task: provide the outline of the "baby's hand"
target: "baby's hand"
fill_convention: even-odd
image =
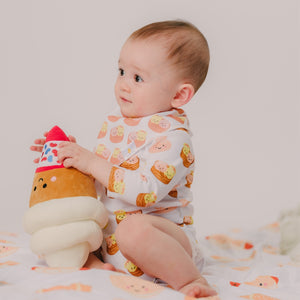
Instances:
[[[42,152],[44,144],[45,144],[46,138],[48,134],[48,132],[46,132],[43,134],[44,138],[39,138],[33,141],[35,145],[30,146],[30,149],[31,151]],[[71,135],[70,135],[67,137],[71,140],[69,141],[76,143],[76,138]],[[36,158],[32,161],[35,163],[39,163],[40,158]]]
[[[92,152],[82,147],[77,144],[70,142],[63,142],[59,144],[59,146],[58,157],[59,161],[63,162],[64,167],[69,168],[69,167],[73,167],[84,173],[88,175],[91,175],[91,167],[97,158],[97,156]]]

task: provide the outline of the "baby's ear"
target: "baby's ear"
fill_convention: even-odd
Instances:
[[[172,100],[171,104],[173,108],[177,108],[182,106],[188,103],[194,95],[195,92],[193,87],[192,84],[186,83],[185,84],[181,84],[178,89],[176,94]]]

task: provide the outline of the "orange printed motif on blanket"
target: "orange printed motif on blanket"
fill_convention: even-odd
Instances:
[[[246,271],[250,270],[250,267],[245,266],[242,266],[238,267],[234,267],[231,269],[238,271]]]
[[[273,297],[261,294],[257,294],[257,293],[255,294],[247,295],[243,296],[239,296],[242,298],[254,300],[280,300],[280,299]]]
[[[89,270],[86,268],[66,267],[60,267],[62,268],[56,267],[36,266],[37,267],[32,267],[31,270],[37,272],[47,274],[67,273],[70,273],[85,270]]]
[[[216,235],[211,235],[206,237],[206,239],[212,242],[220,247],[225,248],[236,248],[248,250],[253,248],[253,247],[252,243],[248,242],[249,241],[233,239],[226,235],[222,234],[214,234]]]
[[[263,246],[263,251],[266,253],[274,255],[279,254],[279,249],[280,248],[276,247],[270,245],[267,245]]]
[[[249,261],[255,258],[256,254],[256,252],[254,249],[252,253],[249,257],[239,259],[227,257],[223,256],[213,255],[210,257],[218,261],[226,263],[233,262],[242,262]]]
[[[13,242],[5,240],[0,240],[0,243],[5,244],[9,243],[12,244]]]
[[[244,284],[259,287],[269,289],[277,288],[279,279],[277,277],[273,276],[258,276],[255,280],[248,282],[244,282]],[[237,287],[241,285],[241,283],[235,282],[230,282],[231,285]]]
[[[3,235],[12,237],[16,237],[19,235],[16,233],[6,232],[4,231],[0,231],[0,235]]]
[[[62,285],[52,287],[43,289],[36,291],[36,293],[45,293],[54,291],[65,290],[70,290],[84,292],[91,292],[92,288],[91,286],[82,284],[80,283],[75,283],[66,286],[62,286]]]
[[[269,224],[263,227],[262,230],[267,230],[271,232],[279,232],[280,228],[279,230],[279,222],[276,222]]]
[[[217,294],[216,296],[204,297],[200,298],[202,299],[205,300],[221,300],[219,296]],[[185,296],[184,300],[195,300],[196,298],[189,296]]]
[[[8,256],[16,252],[19,249],[16,247],[4,246],[0,246],[0,257],[3,257]]]
[[[121,275],[112,275],[111,274],[110,279],[113,285],[121,289],[134,296],[138,296],[144,298],[148,297],[152,297],[160,293],[164,288],[164,287],[142,279],[134,277]]]
[[[14,266],[20,264],[18,262],[10,261],[5,261],[7,262],[0,263],[0,268],[2,268],[8,266]]]

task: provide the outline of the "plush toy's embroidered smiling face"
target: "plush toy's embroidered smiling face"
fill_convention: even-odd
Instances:
[[[63,198],[67,197],[86,196],[97,197],[92,178],[89,177],[79,172],[75,169],[71,169],[59,168],[61,169],[56,169],[35,173],[30,201],[30,207],[38,203],[53,199]]]

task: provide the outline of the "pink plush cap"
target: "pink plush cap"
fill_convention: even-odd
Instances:
[[[63,130],[61,130],[58,126],[54,126],[48,133],[44,146],[38,167],[36,170],[36,173],[48,170],[59,168],[64,168],[63,164],[59,161],[57,156],[58,146],[62,141],[70,141],[68,137],[66,135]]]

